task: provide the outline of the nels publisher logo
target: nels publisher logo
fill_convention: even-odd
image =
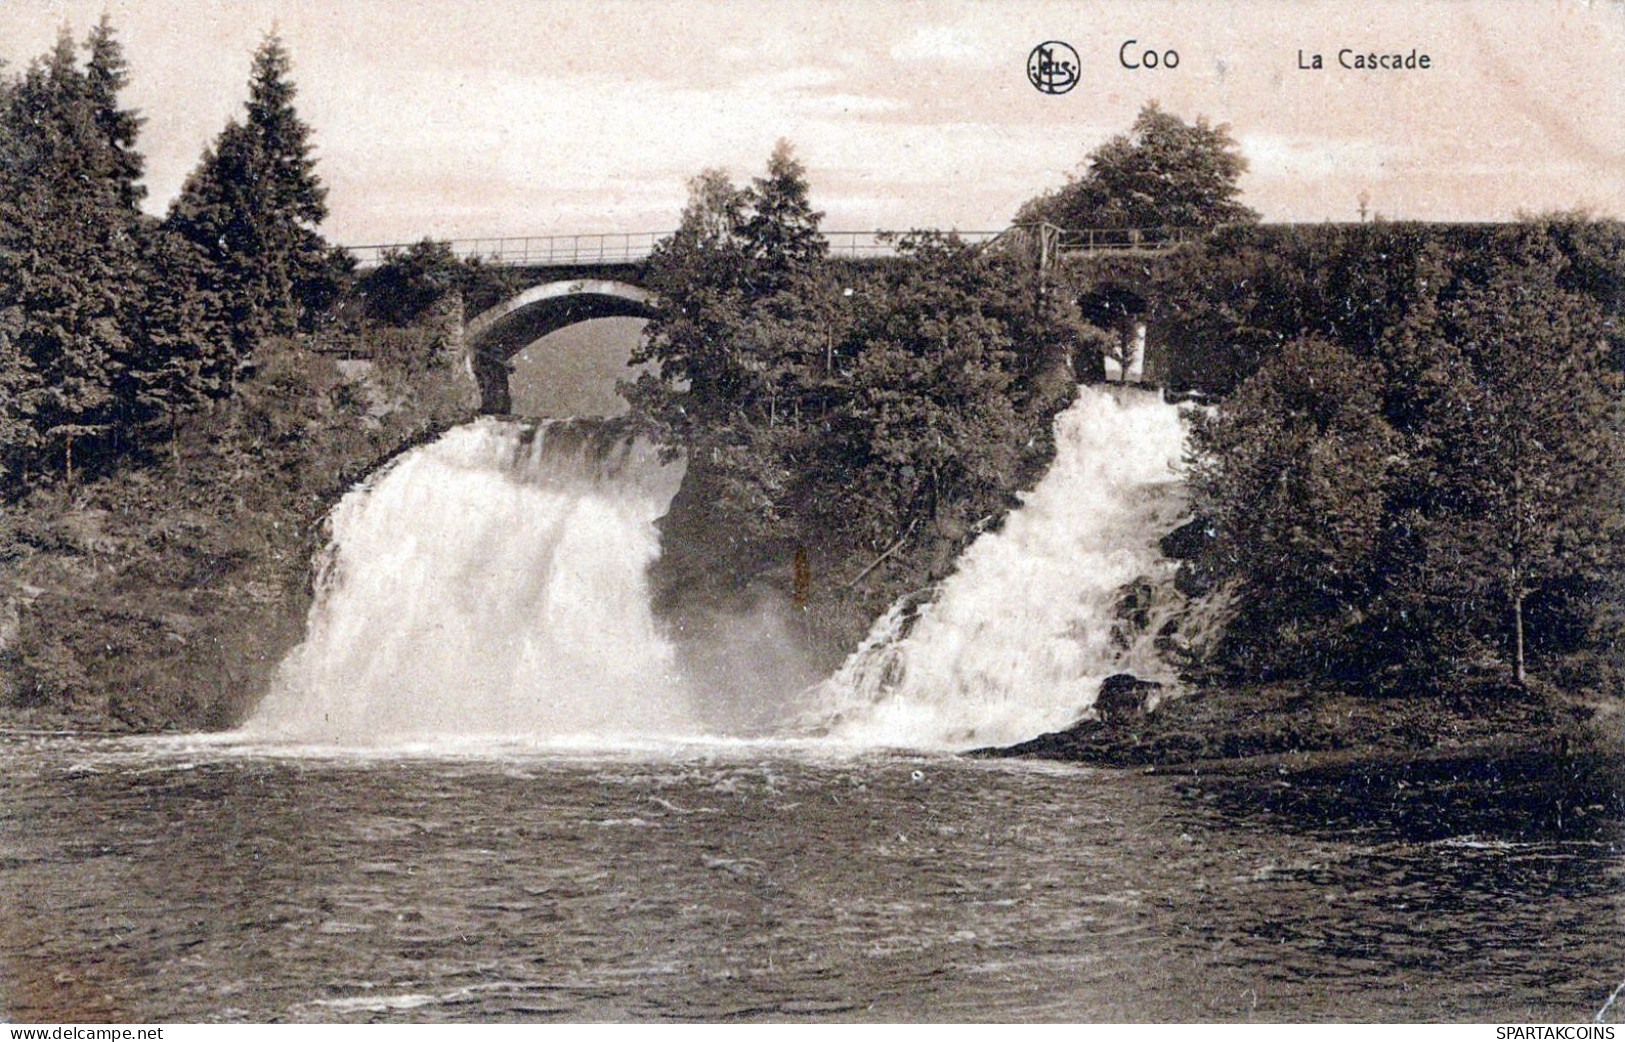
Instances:
[[[1060,41],[1046,41],[1033,48],[1028,57],[1027,64],[1028,79],[1036,89],[1046,94],[1057,95],[1065,94],[1076,86],[1080,77],[1081,63],[1077,52],[1067,43]]]

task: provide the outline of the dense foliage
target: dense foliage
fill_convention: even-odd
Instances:
[[[79,68],[74,41],[64,32],[51,53],[35,62],[20,79],[0,86],[0,389],[0,476],[15,479],[53,463],[71,477],[75,450],[118,443],[144,420],[144,371],[151,365],[140,302],[145,281],[137,177],[141,160],[131,151],[137,119],[116,105],[125,70],[117,43],[104,23],[90,38],[90,68]]]
[[[1410,225],[1264,229],[1236,199],[1243,162],[1226,130],[1179,120],[1152,105],[1062,190],[1029,203],[1021,216],[1075,227],[1164,225],[1213,229],[1204,242],[1166,255],[1098,258],[1045,272],[1018,248],[980,249],[932,232],[900,236],[896,258],[832,265],[802,166],[781,142],[762,175],[741,189],[715,170],[695,178],[679,230],[657,247],[644,276],[661,303],[635,361],[654,368],[625,389],[638,423],[687,455],[690,473],[668,519],[663,569],[718,588],[777,574],[804,608],[823,599],[866,624],[880,603],[941,575],[972,535],[998,520],[1049,459],[1051,421],[1081,375],[1098,378],[1103,351],[1127,362],[1134,328],[1150,325],[1161,380],[1221,399],[1194,431],[1192,491],[1211,538],[1193,568],[1238,594],[1224,662],[1239,677],[1285,676],[1402,688],[1416,675],[1465,670],[1588,684],[1625,670],[1625,485],[1620,384],[1625,355],[1625,235],[1619,225],[1565,217],[1496,228]],[[512,292],[509,273],[457,260],[445,245],[424,241],[359,277],[318,232],[326,202],[280,41],[269,37],[254,57],[246,115],[220,132],[163,221],[142,214],[140,117],[118,102],[128,70],[105,19],[79,48],[69,35],[0,90],[0,705],[133,726],[229,722],[298,630],[314,527],[334,496],[389,453],[467,415],[473,405],[459,352],[463,312]],[[373,358],[372,376],[358,380],[335,360],[353,352]]]
[[[1071,392],[1065,349],[1081,324],[1064,300],[1040,297],[1031,265],[932,233],[901,237],[898,258],[864,267],[830,265],[801,165],[781,141],[762,176],[740,190],[715,170],[695,178],[680,230],[657,247],[646,276],[662,302],[637,360],[659,368],[626,389],[639,416],[687,454],[710,530],[726,533],[735,570],[813,547],[827,556],[848,548],[870,557],[914,533],[962,539],[976,523],[1007,508],[1015,478],[1044,457],[1049,418]]]
[[[185,183],[164,224],[185,238],[202,258],[203,286],[219,323],[229,333],[233,352],[240,361],[263,338],[310,330],[336,296],[349,263],[347,256],[329,247],[315,229],[326,215],[325,190],[316,175],[309,129],[292,106],[296,91],[289,79],[290,60],[278,37],[269,36],[254,56],[244,122],[230,121]]]
[[[1152,101],[1142,109],[1128,134],[1116,135],[1092,152],[1065,186],[1029,200],[1018,212],[1017,222],[1045,221],[1067,229],[1160,228],[1205,229],[1236,222],[1256,222],[1259,214],[1239,202],[1239,179],[1248,167],[1226,125],[1212,126],[1202,117],[1191,125]]]
[[[0,708],[10,720],[138,727],[225,725],[237,718],[301,628],[319,522],[336,496],[387,455],[471,413],[473,389],[460,369],[460,291],[488,292],[497,279],[428,242],[391,259],[353,287],[347,262],[320,239],[324,192],[312,162],[310,131],[294,110],[287,54],[273,36],[255,54],[246,119],[223,130],[163,222],[141,214],[140,118],[117,102],[128,75],[115,34],[104,19],[79,50],[67,33],[22,75],[0,83]],[[349,352],[374,357],[366,379],[336,360]]]
[[[325,214],[324,189],[315,173],[309,129],[294,109],[288,54],[274,35],[255,53],[245,119],[222,130],[161,223],[141,213],[143,160],[136,146],[142,118],[118,102],[129,77],[120,44],[105,17],[79,49],[65,29],[53,50],[0,88],[0,391],[0,476],[13,496],[53,476],[73,484],[76,468],[106,474],[174,437],[181,417],[227,398],[270,338],[314,332],[348,279],[349,259],[324,242],[315,228]]]
[[[1211,229],[1204,242],[1162,256],[1096,256],[1068,265],[1070,288],[1108,356],[1130,359],[1134,330],[1148,325],[1156,379],[1176,390],[1198,390],[1220,398],[1193,438],[1193,492],[1211,542],[1191,568],[1198,587],[1224,583],[1238,596],[1223,665],[1238,677],[1288,676],[1401,689],[1454,672],[1528,683],[1532,672],[1567,683],[1602,684],[1625,668],[1620,605],[1625,603],[1625,485],[1620,386],[1625,360],[1625,231],[1617,224],[1564,216],[1511,226],[1391,224],[1262,227],[1235,199],[1244,163],[1226,129],[1187,124],[1152,104],[1130,131],[1099,148],[1064,188],[1028,202],[1019,217],[1074,227],[1181,225]]]
[[[1022,225],[1047,224],[1074,234],[1092,229],[1177,230],[1184,232],[1256,224],[1259,214],[1239,202],[1239,179],[1248,167],[1226,125],[1213,126],[1200,116],[1193,125],[1166,111],[1153,100],[1142,109],[1128,133],[1116,135],[1094,150],[1061,188],[1038,195],[1022,205],[1015,220]],[[1125,376],[1136,362],[1139,349],[1138,329],[1147,317],[1149,298],[1144,284],[1150,272],[1132,255],[1073,266],[1073,294],[1087,325],[1084,337],[1089,346],[1078,357],[1080,377],[1096,381],[1105,379],[1104,358],[1111,358]]]
[[[1168,314],[1174,353],[1228,397],[1195,431],[1195,496],[1217,535],[1206,567],[1240,584],[1242,612],[1231,639],[1232,664],[1248,675],[1281,673],[1364,681],[1468,670],[1525,682],[1531,662],[1567,678],[1619,655],[1619,577],[1625,564],[1619,352],[1625,236],[1619,227],[1565,218],[1490,229],[1379,225],[1216,240],[1171,266],[1148,290],[1151,312]]]

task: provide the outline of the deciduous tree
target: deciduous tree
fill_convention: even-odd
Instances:
[[[1444,477],[1458,489],[1457,502],[1464,507],[1453,530],[1456,552],[1490,603],[1500,602],[1508,658],[1520,683],[1526,680],[1528,655],[1527,606],[1530,598],[1552,587],[1580,579],[1606,551],[1611,531],[1620,525],[1616,461],[1620,445],[1615,425],[1619,379],[1605,365],[1608,346],[1601,314],[1591,302],[1558,284],[1567,263],[1545,236],[1532,229],[1515,229],[1504,237],[1484,282],[1471,288],[1450,310],[1445,322],[1471,369],[1470,419],[1462,429],[1474,451],[1459,454],[1459,471]]]
[[[1114,136],[1094,151],[1064,187],[1028,201],[1016,216],[1018,221],[1047,221],[1065,228],[1210,228],[1234,222],[1257,222],[1257,213],[1239,202],[1239,179],[1248,166],[1226,124],[1212,125],[1200,116],[1193,125],[1165,111],[1154,101],[1142,108],[1129,133]]]
[[[1368,665],[1373,649],[1361,646],[1360,624],[1380,579],[1375,569],[1384,528],[1387,485],[1395,437],[1379,410],[1379,369],[1323,337],[1296,339],[1240,386],[1218,413],[1206,417],[1195,429],[1193,487],[1197,508],[1212,521],[1219,540],[1212,550],[1224,573],[1241,582],[1242,615],[1234,630],[1233,651],[1250,672],[1338,673]]]

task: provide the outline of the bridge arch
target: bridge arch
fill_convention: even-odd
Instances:
[[[465,346],[469,364],[480,391],[482,413],[505,413],[511,411],[511,396],[508,384],[512,358],[541,337],[574,324],[600,318],[621,317],[649,318],[654,315],[657,302],[653,293],[631,283],[611,279],[583,278],[542,283],[531,287],[473,317],[465,324]]]

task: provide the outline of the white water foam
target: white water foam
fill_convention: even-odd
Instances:
[[[239,738],[312,748],[472,749],[677,747],[745,739],[708,733],[704,704],[652,614],[645,572],[660,550],[655,521],[666,512],[684,470],[602,420],[531,424],[484,419],[410,452],[346,496],[334,512],[306,641],[285,660],[276,684]],[[1157,621],[1126,636],[1116,608],[1125,583],[1166,580],[1173,570],[1154,545],[1186,509],[1179,467],[1184,435],[1177,409],[1148,392],[1084,387],[1076,404],[1057,418],[1057,457],[1047,475],[999,530],[977,539],[929,605],[894,607],[817,697],[821,709],[749,732],[757,742],[823,745],[832,750],[883,747],[939,751],[1015,742],[1069,725],[1089,707],[1104,676],[1123,670],[1154,679],[1166,670],[1150,647]]]
[[[861,745],[924,749],[958,749],[1014,743],[1071,725],[1092,705],[1104,677],[1119,672],[1168,679],[1153,646],[1156,625],[1126,635],[1116,610],[1125,584],[1144,578],[1157,582],[1170,578],[1174,564],[1162,558],[1156,543],[1187,510],[1181,477],[1183,430],[1178,409],[1151,391],[1084,387],[1077,402],[1056,418],[1057,455],[1049,472],[1000,529],[974,542],[931,602],[918,610],[900,603],[877,623],[862,646],[824,687],[831,709],[826,726],[832,739]]]
[[[332,541],[322,563],[306,641],[286,659],[273,689],[244,729],[245,737],[340,745],[477,740],[623,740],[697,733],[688,690],[675,670],[673,651],[653,619],[645,574],[660,547],[654,522],[665,513],[682,477],[681,463],[662,464],[655,449],[600,423],[581,421],[536,425],[487,419],[453,430],[431,445],[411,451],[343,499],[330,519]]]

